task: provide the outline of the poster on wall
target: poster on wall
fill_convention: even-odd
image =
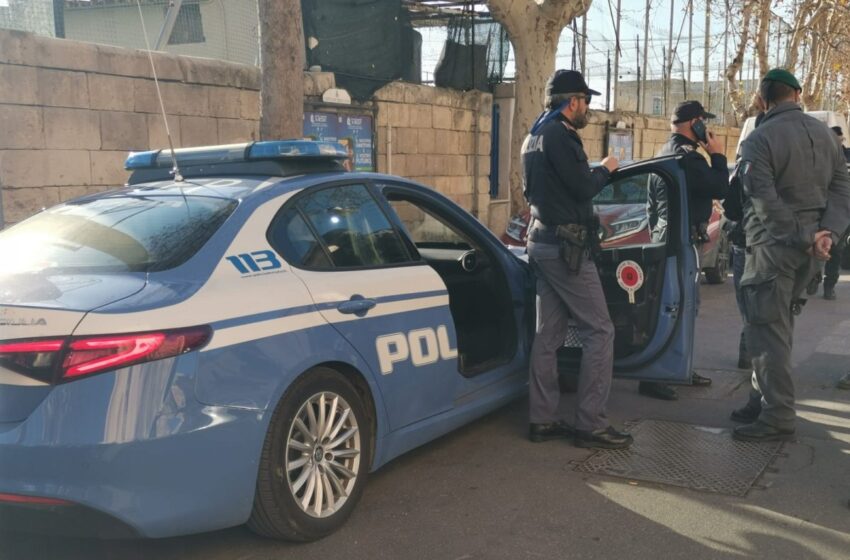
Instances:
[[[633,161],[633,136],[631,131],[621,130],[608,130],[608,156],[612,155],[622,162]]]
[[[338,115],[338,124],[337,133],[339,140],[348,150],[350,155],[352,170],[359,171],[373,171],[372,118],[368,116],[356,115]]]
[[[304,112],[303,131],[305,138],[341,143],[349,153],[349,158],[343,163],[348,171],[374,171],[372,117],[364,115],[353,115],[318,112]]]

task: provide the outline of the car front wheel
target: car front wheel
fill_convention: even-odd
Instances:
[[[327,368],[317,368],[300,377],[287,392],[274,412],[262,451],[253,511],[248,523],[249,528],[264,536],[300,541],[316,540],[330,534],[342,525],[351,513],[362,492],[368,473],[372,442],[371,424],[361,397],[347,379],[335,371]]]

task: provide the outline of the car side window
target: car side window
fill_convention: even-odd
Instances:
[[[437,248],[444,247],[461,248],[467,250],[471,248],[465,239],[451,228],[444,222],[422,208],[406,200],[395,199],[391,196],[389,202],[410,235],[411,239],[418,248]]]
[[[666,233],[668,218],[668,208],[666,192],[667,186],[665,180],[655,173],[649,172],[620,178],[608,183],[593,200],[594,208],[600,220],[600,230],[601,244],[603,248],[643,245],[650,243],[663,243],[666,239]]]
[[[273,227],[270,233],[270,242],[291,264],[305,268],[320,269],[329,269],[334,268],[329,256],[308,226],[302,215],[295,206],[285,211],[278,221]]]
[[[272,242],[289,262],[297,266],[320,269],[377,267],[410,262],[410,257],[401,238],[365,185],[345,185],[325,188],[297,198],[293,205],[288,207],[275,225],[270,236]]]

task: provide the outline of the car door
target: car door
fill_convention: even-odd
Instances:
[[[688,382],[691,375],[698,275],[698,257],[689,235],[685,177],[675,157],[638,163],[614,173],[606,186],[593,201],[600,220],[601,253],[597,261],[610,315],[615,328],[615,376],[619,377],[680,383]],[[652,234],[648,210],[649,190],[653,187],[667,191],[668,213],[665,235]],[[572,328],[564,347],[559,353],[561,372],[576,372],[581,353],[581,344]],[[629,290],[641,281],[630,302]]]
[[[421,257],[442,279],[447,288],[459,356],[458,375],[461,380],[455,402],[456,406],[497,398],[527,383],[527,363],[531,334],[533,299],[528,297],[533,278],[527,265],[516,258],[496,237],[471,215],[434,190],[396,180],[380,180],[376,185],[405,234]]]
[[[373,370],[387,408],[391,431],[450,409],[457,382],[457,355],[446,287],[438,275],[418,257],[389,218],[366,181],[349,181],[312,187],[292,197],[279,212],[270,229],[270,242],[293,267],[294,274],[303,281],[320,313],[357,351]]]

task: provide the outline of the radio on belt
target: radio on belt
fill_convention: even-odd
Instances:
[[[628,293],[629,303],[634,305],[636,292],[643,284],[644,280],[644,276],[642,268],[637,262],[631,260],[621,261],[616,270],[616,275],[619,286]]]

